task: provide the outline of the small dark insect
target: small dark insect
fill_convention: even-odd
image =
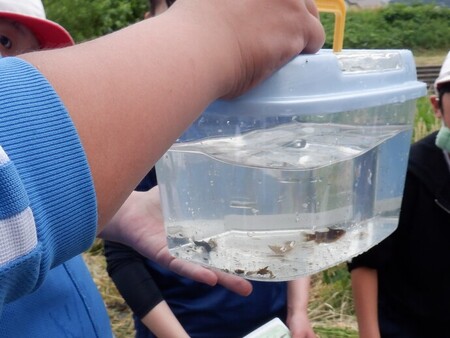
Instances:
[[[245,276],[262,275],[260,276],[269,275],[270,278],[275,278],[275,276],[272,271],[269,270],[268,266],[265,267],[255,271],[247,271],[240,269],[233,270],[237,274],[245,274]]]
[[[272,275],[272,273],[268,268],[268,266],[267,266],[263,268],[258,270],[257,273],[257,274],[264,275],[268,274]]]
[[[336,241],[343,236],[346,232],[344,229],[334,228],[327,228],[327,230],[321,231],[316,231],[312,234],[306,234],[305,236],[305,240],[308,241],[313,241],[317,243],[331,243],[335,241]]]
[[[204,248],[207,252],[209,252],[213,249],[212,248],[207,242],[203,241],[194,241],[194,243],[196,246]]]
[[[194,243],[196,246],[204,248],[206,252],[210,252],[218,245],[212,240],[207,241],[209,242],[203,241],[194,241]]]
[[[256,271],[250,271],[245,274],[249,276],[256,274],[263,276],[265,275],[269,275],[271,279],[272,278],[275,278],[275,276],[268,268],[268,266],[265,267],[260,269]]]

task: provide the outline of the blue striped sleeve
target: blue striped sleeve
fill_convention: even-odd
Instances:
[[[87,249],[92,243],[95,237],[97,220],[96,202],[92,179],[84,152],[73,124],[64,106],[50,84],[33,66],[18,58],[1,58],[0,64],[0,306],[34,290],[42,281],[49,269],[65,261]]]

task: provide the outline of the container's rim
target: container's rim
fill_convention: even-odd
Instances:
[[[303,96],[297,96],[274,98],[254,99],[248,98],[244,100],[234,101],[219,100],[214,102],[206,109],[205,113],[211,112],[235,115],[241,114],[262,116],[267,115],[288,115],[294,111],[304,115],[314,114],[335,113],[345,111],[350,111],[367,108],[371,108],[379,106],[397,104],[418,99],[427,95],[427,87],[426,83],[417,81],[411,81],[398,85],[388,86],[381,88],[371,89],[356,91],[342,91],[335,94],[322,94]]]

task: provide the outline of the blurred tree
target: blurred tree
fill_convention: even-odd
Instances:
[[[148,5],[148,0],[42,0],[46,10],[47,17],[65,27],[71,34],[76,42],[87,40],[112,32],[142,19]]]

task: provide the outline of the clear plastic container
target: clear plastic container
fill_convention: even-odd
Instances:
[[[300,55],[252,91],[234,100],[214,102],[168,151],[156,165],[169,248],[175,256],[255,280],[282,281],[312,274],[342,262],[365,251],[391,234],[397,227],[417,99],[426,95],[426,84],[417,81],[416,70],[412,54],[405,50],[345,50],[336,54],[327,49],[313,55]]]

